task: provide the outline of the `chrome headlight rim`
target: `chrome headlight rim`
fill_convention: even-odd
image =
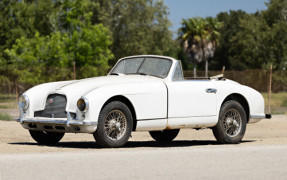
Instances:
[[[87,112],[89,108],[89,104],[88,100],[84,97],[81,97],[77,102],[77,108],[82,112]]]
[[[29,100],[28,96],[23,94],[24,95],[21,95],[18,99],[18,107],[23,110],[27,110],[29,107]]]

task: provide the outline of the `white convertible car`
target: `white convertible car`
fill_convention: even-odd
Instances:
[[[120,59],[107,76],[77,80],[47,83],[36,86],[23,93],[19,99],[20,118],[16,120],[26,129],[28,129],[33,139],[41,144],[50,144],[59,142],[66,133],[92,133],[98,145],[102,147],[121,147],[127,142],[133,131],[149,131],[150,135],[157,141],[172,141],[177,135],[180,128],[211,128],[218,143],[237,143],[241,141],[245,133],[247,123],[254,123],[266,118],[271,118],[270,114],[264,114],[264,99],[256,90],[219,76],[203,79],[185,80],[183,74],[180,61],[169,57],[148,55],[133,56]]]

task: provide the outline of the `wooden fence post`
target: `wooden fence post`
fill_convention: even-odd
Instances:
[[[19,94],[18,90],[18,86],[17,79],[15,81],[15,92],[16,98],[16,102],[18,102]]]
[[[222,73],[224,77],[225,66],[222,67]]]
[[[272,64],[270,67],[269,81],[268,88],[268,113],[271,114],[271,109],[270,105],[271,101],[271,92],[272,88],[271,90],[272,84]]]
[[[74,60],[73,65],[73,78],[75,81],[76,77],[76,62]]]

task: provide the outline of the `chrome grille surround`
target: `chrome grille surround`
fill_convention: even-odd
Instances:
[[[67,114],[65,110],[66,109],[67,101],[66,97],[65,95],[57,94],[50,94],[46,100],[45,109],[41,111],[37,111],[34,113],[34,117],[40,117],[57,118],[66,118],[67,116]]]

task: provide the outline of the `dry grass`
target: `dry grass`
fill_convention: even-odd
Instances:
[[[4,114],[0,113],[0,120],[9,121],[10,121],[14,119],[9,115],[5,113]]]
[[[272,93],[271,96],[270,107],[271,105],[271,113],[274,114],[286,114],[287,116],[287,92],[282,92],[278,93]],[[260,93],[263,95],[265,102],[265,107],[269,106],[268,105],[268,93]]]

